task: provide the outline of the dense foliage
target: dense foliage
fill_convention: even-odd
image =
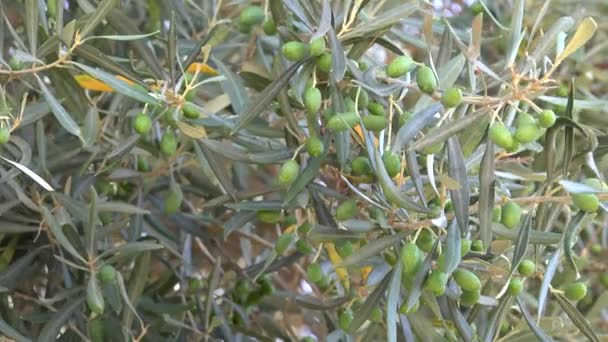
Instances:
[[[197,340],[324,341],[511,341],[592,340],[608,337],[608,248],[606,171],[608,95],[608,27],[600,20],[608,11],[603,1],[488,1],[465,5],[460,1],[280,0],[251,1],[191,0],[10,0],[0,2],[0,333],[15,341],[193,341]]]

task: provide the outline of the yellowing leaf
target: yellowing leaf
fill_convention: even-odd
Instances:
[[[176,124],[179,130],[186,135],[192,138],[197,139],[205,138],[207,135],[205,129],[201,126],[192,126],[180,121],[176,121]]]
[[[198,72],[209,75],[214,76],[216,76],[220,74],[213,68],[207,64],[205,63],[204,63],[195,62],[190,65],[186,71],[190,73],[195,73],[198,69]]]
[[[354,129],[357,134],[363,141],[365,140],[362,129],[360,125],[358,125],[354,127]],[[378,137],[374,136],[374,145],[377,147],[379,143]]]
[[[333,243],[326,243],[325,246],[328,256],[334,267],[338,277],[345,289],[349,290],[349,278],[348,273],[346,269],[342,267],[337,267],[337,265],[341,265],[343,261],[339,254],[337,252],[335,247]]]
[[[592,17],[586,17],[581,23],[563,51],[557,58],[558,64],[569,56],[585,44],[591,39],[595,32],[597,28],[597,24]]]
[[[107,84],[93,77],[86,74],[80,74],[74,76],[75,81],[76,80],[80,87],[87,90],[105,92],[114,92],[114,89]],[[128,79],[121,76],[117,76],[117,78],[131,85],[135,84]]]

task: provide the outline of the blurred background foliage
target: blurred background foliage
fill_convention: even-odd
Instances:
[[[603,340],[608,336],[608,240],[605,174],[608,169],[608,27],[603,20],[608,13],[607,1],[529,0],[490,1],[274,0],[3,0],[0,9],[0,333],[14,341],[249,341],[445,341]]]

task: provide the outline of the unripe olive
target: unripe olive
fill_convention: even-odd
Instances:
[[[366,108],[368,106],[369,102],[369,97],[368,92],[361,88],[353,88],[350,93],[349,96],[353,101],[357,100],[358,109]]]
[[[263,9],[257,6],[248,6],[241,11],[239,19],[241,24],[248,26],[252,26],[257,25],[263,22],[265,17],[265,14]]]
[[[411,70],[413,65],[413,61],[411,57],[406,55],[404,55],[395,58],[387,67],[386,72],[387,76],[394,78],[400,77],[404,75]]]
[[[347,112],[345,113],[340,113],[335,115],[331,117],[327,123],[327,128],[333,131],[338,132],[345,131],[356,126],[359,122],[359,114],[352,112]]]
[[[320,282],[323,277],[324,274],[320,265],[318,264],[312,264],[308,266],[307,271],[307,275],[310,280],[314,283],[316,284],[316,283]]]
[[[592,255],[596,255],[596,256],[601,254],[602,252],[602,246],[600,244],[596,243],[597,244],[593,244],[590,248],[590,251]]]
[[[243,33],[244,34],[248,34],[252,32],[253,27],[249,25],[247,25],[239,21],[237,25],[238,25],[239,32]]]
[[[495,222],[500,222],[501,218],[501,207],[497,206],[498,207],[494,207],[492,211],[492,221]]]
[[[351,162],[351,168],[353,175],[359,176],[363,175],[367,175],[371,174],[372,170],[371,164],[369,159],[367,157],[361,156],[356,156]]]
[[[53,18],[56,17],[57,5],[57,0],[47,0],[47,11],[49,18]]]
[[[103,314],[105,305],[102,293],[97,284],[96,281],[90,280],[88,284],[86,292],[86,302],[88,307],[90,311],[99,315]]]
[[[518,266],[518,273],[524,277],[529,277],[533,275],[535,271],[535,265],[533,261],[528,259],[523,259]]]
[[[585,283],[581,282],[575,282],[575,283],[568,285],[565,290],[565,296],[569,299],[573,301],[577,301],[585,297],[585,296],[587,292],[587,287]]]
[[[9,129],[5,127],[0,127],[0,145],[3,145],[9,142],[11,133]]]
[[[507,290],[510,295],[515,296],[519,295],[522,292],[523,288],[523,280],[519,278],[512,278],[509,283],[508,288]]]
[[[330,53],[325,53],[323,54],[317,58],[316,64],[316,68],[320,71],[326,73],[330,73],[332,68],[332,57]]]
[[[369,102],[367,106],[367,108],[370,114],[379,116],[383,116],[385,115],[384,108],[381,103],[375,102]]]
[[[191,278],[188,283],[188,289],[193,290],[197,290],[202,288],[203,287],[203,283],[201,279],[199,278]]]
[[[507,149],[514,145],[513,137],[509,130],[503,124],[499,122],[495,122],[490,128],[488,134],[491,141],[498,146]]]
[[[608,272],[605,272],[599,275],[599,277],[600,283],[606,288],[608,288]]]
[[[514,136],[516,140],[522,143],[528,143],[534,141],[538,138],[540,129],[536,124],[532,125],[522,125],[518,126],[515,132]]]
[[[441,99],[441,103],[447,108],[450,108],[458,106],[461,103],[462,99],[462,92],[459,88],[451,87],[453,88],[448,88],[442,95]]]
[[[275,243],[275,250],[278,255],[282,255],[289,247],[294,239],[294,235],[291,233],[285,233],[281,235],[280,235]]]
[[[269,35],[273,35],[276,34],[277,30],[276,24],[274,20],[270,16],[264,23],[262,27],[265,34]]]
[[[360,60],[358,63],[358,68],[362,71],[364,72],[368,70],[369,69],[369,65],[363,60]]]
[[[426,66],[423,66],[418,69],[416,76],[416,80],[419,88],[422,92],[429,94],[433,93],[437,87],[437,81],[433,72],[431,68]]]
[[[324,37],[319,37],[314,39],[309,43],[310,53],[311,55],[317,57],[324,53],[326,46]]]
[[[351,309],[344,309],[339,315],[339,325],[342,330],[348,330],[349,327],[354,317]]]
[[[14,56],[11,56],[8,63],[11,70],[16,71],[23,69],[24,66],[23,63]]]
[[[354,253],[353,244],[349,241],[343,241],[345,242],[338,243],[337,246],[337,251],[341,258],[345,259]]]
[[[423,154],[428,155],[434,155],[440,153],[443,148],[444,144],[444,142],[438,142],[438,143],[424,147],[421,151]]]
[[[531,114],[524,112],[522,112],[518,114],[516,122],[517,126],[528,125],[536,125],[536,120]]]
[[[165,198],[164,205],[164,212],[167,214],[174,214],[180,209],[182,201],[182,197],[180,193],[176,191],[170,191]]]
[[[112,284],[116,281],[117,273],[116,269],[111,265],[106,264],[102,267],[99,272],[99,277],[100,281],[104,284]]]
[[[481,294],[479,290],[474,291],[470,291],[464,290],[460,296],[460,304],[465,307],[469,307],[474,305],[479,301]]]
[[[300,338],[300,342],[316,342],[315,338],[314,338],[310,336],[307,336],[305,337],[301,339]]]
[[[599,199],[595,194],[591,193],[577,193],[572,195],[572,199],[575,206],[581,210],[585,212],[590,212],[588,213],[596,212],[599,208]]]
[[[299,172],[299,164],[294,160],[290,159],[282,164],[278,174],[278,180],[279,184],[286,186],[291,184],[297,179]]]
[[[144,113],[139,113],[134,117],[133,124],[133,128],[135,132],[141,135],[147,134],[150,130],[152,126],[152,120]]]
[[[352,98],[348,97],[344,99],[344,101],[347,112],[357,112],[357,108],[355,102]]]
[[[296,241],[296,247],[299,252],[305,255],[308,255],[313,253],[314,251],[313,247],[305,240],[307,239],[300,239]]]
[[[357,204],[355,200],[347,200],[339,205],[336,210],[336,220],[341,221],[347,220],[350,219],[356,215],[357,211]]]
[[[568,96],[570,91],[568,86],[566,85],[560,85],[556,91],[556,95],[560,97],[566,97]]]
[[[471,249],[472,241],[467,239],[463,239],[462,241],[461,239],[461,256],[465,256]]]
[[[200,117],[200,113],[197,107],[192,104],[187,102],[182,106],[182,112],[186,118],[191,119],[197,119]]]
[[[298,234],[302,235],[300,236],[305,236],[314,228],[313,225],[307,222],[299,226],[297,229]]]
[[[196,89],[192,89],[188,91],[184,94],[184,99],[187,101],[193,101],[195,98],[197,94]]]
[[[364,126],[367,130],[376,132],[385,129],[388,125],[388,120],[383,116],[371,115],[367,115],[362,118],[363,124]]]
[[[503,205],[501,209],[501,222],[505,227],[509,228],[513,228],[518,225],[521,219],[522,213],[521,207],[515,203],[510,201]]]
[[[484,8],[481,2],[477,1],[471,5],[470,8],[471,11],[473,15],[477,15],[484,12]]]
[[[445,291],[447,282],[449,278],[447,274],[438,270],[433,270],[429,275],[425,283],[425,287],[429,290],[433,292],[435,296],[441,296]]]
[[[369,319],[370,321],[378,323],[382,321],[383,313],[380,307],[376,306],[372,311],[369,317]]]
[[[315,87],[309,87],[305,92],[303,98],[304,104],[306,109],[309,114],[316,114],[320,110],[322,102],[322,95],[319,89]]]
[[[415,313],[419,309],[420,303],[419,299],[408,311],[407,301],[404,301],[400,307],[399,310],[400,313],[405,314],[411,314]]]
[[[462,268],[458,268],[453,274],[453,277],[456,282],[463,290],[468,291],[479,291],[481,288],[481,283],[478,277],[472,272]]]
[[[257,283],[260,287],[259,290],[263,296],[271,295],[274,291],[274,286],[272,282],[272,277],[271,279],[270,275],[266,274],[267,275],[262,276],[257,279]]]
[[[485,248],[482,240],[474,240],[471,246],[471,250],[477,252],[483,252]]]
[[[262,222],[272,224],[278,223],[281,220],[282,216],[280,211],[272,210],[261,210],[256,213],[256,215],[257,219]]]
[[[411,112],[407,111],[404,111],[399,117],[398,123],[399,127],[403,126],[405,124],[410,120],[413,115]]]
[[[417,246],[423,251],[427,253],[430,253],[434,244],[435,240],[435,236],[427,229],[423,229],[418,236],[418,237],[416,241]]]
[[[386,170],[390,178],[391,177],[392,178],[399,174],[399,173],[401,169],[401,160],[398,155],[392,152],[388,151],[387,151],[383,154],[382,159],[383,163]]]
[[[422,261],[422,252],[418,246],[412,242],[408,242],[402,247],[400,254],[401,261],[403,265],[403,272],[407,274],[414,274],[418,269]]]
[[[282,52],[286,59],[295,62],[300,60],[307,56],[310,53],[308,45],[301,42],[295,41],[291,41],[286,43],[282,47]]]
[[[318,138],[314,136],[312,136],[307,140],[306,145],[306,150],[309,154],[310,156],[314,157],[318,157],[323,154],[325,148],[323,142]]]
[[[160,147],[161,151],[164,155],[168,157],[172,156],[176,153],[177,149],[177,138],[175,134],[171,132],[165,132],[161,138]]]

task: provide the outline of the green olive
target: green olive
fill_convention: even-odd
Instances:
[[[150,169],[148,162],[148,161],[144,156],[140,155],[138,156],[137,157],[137,170],[141,172],[148,172]]]
[[[200,113],[197,107],[194,105],[190,103],[186,102],[182,107],[182,112],[186,118],[191,119],[197,119],[200,117]]]
[[[299,173],[299,164],[294,160],[290,159],[282,164],[278,174],[278,180],[279,184],[285,186],[289,185],[294,182],[297,178]]]
[[[335,217],[337,221],[344,221],[353,218],[357,213],[357,204],[355,200],[347,200],[339,205],[336,210],[336,213]]]
[[[308,114],[316,114],[320,110],[322,102],[322,95],[319,89],[315,87],[310,87],[304,92],[303,101]]]
[[[471,5],[470,8],[471,11],[473,15],[477,15],[484,12],[484,8],[480,1],[477,1]]]
[[[356,126],[360,122],[359,115],[353,112],[347,112],[345,113],[340,113],[333,116],[329,119],[326,126],[331,130],[336,132],[340,132],[345,131]]]
[[[269,18],[264,22],[262,27],[265,34],[269,35],[273,35],[277,33],[277,27],[275,21],[272,19],[274,18]]]
[[[484,245],[482,240],[474,240],[471,246],[471,250],[477,252],[483,252],[485,249]]]
[[[373,102],[373,101],[368,103],[367,108],[370,114],[380,116],[385,116],[384,107],[383,105],[377,102]]]
[[[427,253],[430,253],[435,242],[435,236],[427,229],[423,229],[418,236],[416,243],[421,250]]]
[[[416,80],[419,88],[423,93],[432,94],[437,87],[437,81],[433,72],[431,68],[426,66],[423,66],[418,69],[416,76]]]
[[[490,128],[488,134],[491,141],[498,146],[507,149],[514,145],[514,141],[513,136],[507,128],[503,124],[499,122],[495,122]]]
[[[460,304],[465,307],[470,307],[474,305],[479,301],[481,294],[479,290],[474,291],[470,291],[464,290],[461,295],[459,299],[460,299]]]
[[[462,99],[462,92],[459,88],[451,87],[453,88],[448,88],[442,95],[441,99],[441,103],[447,108],[452,108],[457,106],[461,103]]]
[[[501,207],[497,206],[498,207],[494,207],[492,211],[492,221],[495,222],[500,222],[501,218]]]
[[[535,124],[533,125],[522,125],[518,126],[514,134],[514,138],[521,143],[529,143],[536,140],[539,136],[540,128]]]
[[[575,206],[581,210],[585,212],[591,213],[596,212],[599,208],[600,203],[598,198],[595,194],[591,193],[577,193],[572,195],[572,199]]]
[[[307,140],[306,145],[306,150],[310,156],[314,157],[318,157],[322,155],[324,152],[325,148],[323,142],[318,138],[314,136],[312,136]]]
[[[372,311],[369,317],[369,320],[376,323],[380,323],[382,321],[383,313],[381,308],[377,306],[372,309],[372,310]]]
[[[301,42],[295,41],[291,41],[286,43],[282,47],[282,52],[287,60],[295,62],[300,60],[306,57],[310,52],[309,46]]]
[[[248,6],[241,11],[239,19],[241,24],[247,26],[252,26],[260,24],[264,21],[265,15],[264,10],[257,6]]]
[[[52,18],[56,17],[57,11],[57,0],[47,0],[47,4],[46,4],[48,16],[50,18]]]
[[[403,272],[406,274],[414,274],[418,269],[422,262],[423,257],[422,252],[418,246],[415,243],[409,242],[402,247],[400,254],[401,261],[403,265]]]
[[[326,46],[324,37],[319,37],[314,39],[309,43],[310,53],[312,56],[317,57],[323,54],[325,50]]]
[[[307,239],[300,239],[296,241],[296,249],[301,253],[305,255],[309,255],[315,252],[314,251],[313,247],[305,240]]]
[[[392,178],[399,174],[401,170],[401,160],[398,155],[390,151],[387,151],[383,154],[382,159],[383,163],[386,170],[390,178],[391,177]]]
[[[528,259],[523,259],[518,266],[518,271],[521,276],[525,277],[529,277],[533,275],[535,271],[535,265],[533,261]]]
[[[577,301],[580,300],[586,296],[587,292],[587,287],[585,283],[581,282],[575,282],[575,283],[568,285],[565,290],[565,296],[569,299],[573,301]]]
[[[99,318],[95,318],[97,319],[93,319],[88,322],[88,331],[90,339],[91,342],[103,342],[105,339],[105,329],[103,323],[103,321]]]
[[[512,278],[509,283],[508,288],[507,290],[510,295],[515,296],[519,295],[522,292],[523,288],[523,280],[519,278]]]
[[[404,55],[405,56],[400,56],[394,59],[387,67],[386,72],[387,76],[394,78],[398,78],[404,75],[411,70],[414,62],[410,56]]]
[[[332,55],[329,53],[325,53],[323,54],[317,58],[316,64],[316,68],[320,71],[326,73],[330,73],[332,68]]]
[[[536,125],[536,120],[531,114],[524,112],[520,112],[517,117],[516,124],[517,126],[528,125]]]
[[[590,251],[592,255],[597,255],[595,256],[601,255],[602,251],[602,247],[599,243],[595,243],[597,244],[593,244],[590,248]]]
[[[314,227],[312,224],[307,222],[301,225],[297,228],[297,232],[302,236],[306,236]]]
[[[182,203],[182,198],[181,194],[177,191],[170,191],[165,198],[164,205],[164,212],[167,214],[173,214],[177,212],[180,208]]]
[[[411,119],[413,115],[411,112],[407,111],[405,111],[399,116],[398,123],[399,127],[401,127],[405,124]]]
[[[599,275],[599,278],[601,284],[602,284],[604,288],[608,288],[608,272],[604,272]]]
[[[100,281],[104,284],[112,284],[116,282],[117,272],[115,268],[111,265],[106,264],[99,271],[99,277]]]
[[[510,201],[501,207],[501,222],[505,227],[509,228],[513,228],[518,225],[521,219],[522,213],[521,207],[517,204]]]
[[[168,133],[163,134],[161,138],[160,147],[161,151],[165,156],[169,157],[175,155],[177,148],[178,143],[177,142],[177,138],[175,134],[171,132],[166,132]]]
[[[342,259],[345,259],[353,254],[354,250],[353,245],[350,241],[344,241],[337,244],[336,247],[338,253]]]
[[[368,175],[372,173],[372,169],[370,161],[367,157],[361,156],[356,156],[351,162],[351,168],[353,175],[360,176],[364,175]]]
[[[349,96],[353,101],[353,103],[356,99],[358,105],[358,109],[362,109],[367,107],[369,103],[369,94],[364,89],[357,87],[352,89],[349,95]]]
[[[461,240],[461,256],[464,256],[470,252],[472,244],[472,241],[468,239],[465,239]]]
[[[350,309],[344,309],[339,315],[339,325],[342,330],[348,330],[350,325],[353,320],[354,316],[353,315],[353,311]]]
[[[449,278],[447,274],[438,270],[432,270],[425,282],[425,287],[429,290],[433,292],[436,297],[441,296],[445,292],[447,283]]]
[[[383,116],[371,115],[367,115],[362,118],[363,124],[366,129],[370,131],[376,132],[381,131],[387,127],[388,125],[388,120]]]
[[[289,233],[285,233],[281,235],[280,235],[275,243],[275,250],[278,255],[282,255],[289,247],[293,241],[294,239],[294,234]]]
[[[5,127],[0,127],[0,145],[3,145],[9,142],[11,134],[9,129]]]
[[[86,293],[86,302],[88,307],[90,311],[99,315],[103,314],[105,305],[103,296],[101,291],[97,284],[96,280],[92,279],[88,281]]]
[[[319,283],[322,279],[324,274],[320,265],[318,264],[312,264],[308,266],[307,271],[307,275],[310,280],[315,284]]]
[[[481,283],[479,279],[473,272],[460,268],[453,272],[453,277],[456,282],[463,290],[468,291],[479,291],[481,288]]]
[[[8,62],[10,69],[14,71],[18,71],[23,69],[24,68],[24,64],[18,59],[14,56],[11,56]]]
[[[152,120],[144,113],[139,113],[134,117],[133,124],[133,128],[135,132],[141,135],[147,134],[150,130],[152,127]]]
[[[278,223],[281,219],[282,215],[280,211],[272,210],[261,210],[256,213],[256,215],[257,219],[262,222],[272,224]]]

